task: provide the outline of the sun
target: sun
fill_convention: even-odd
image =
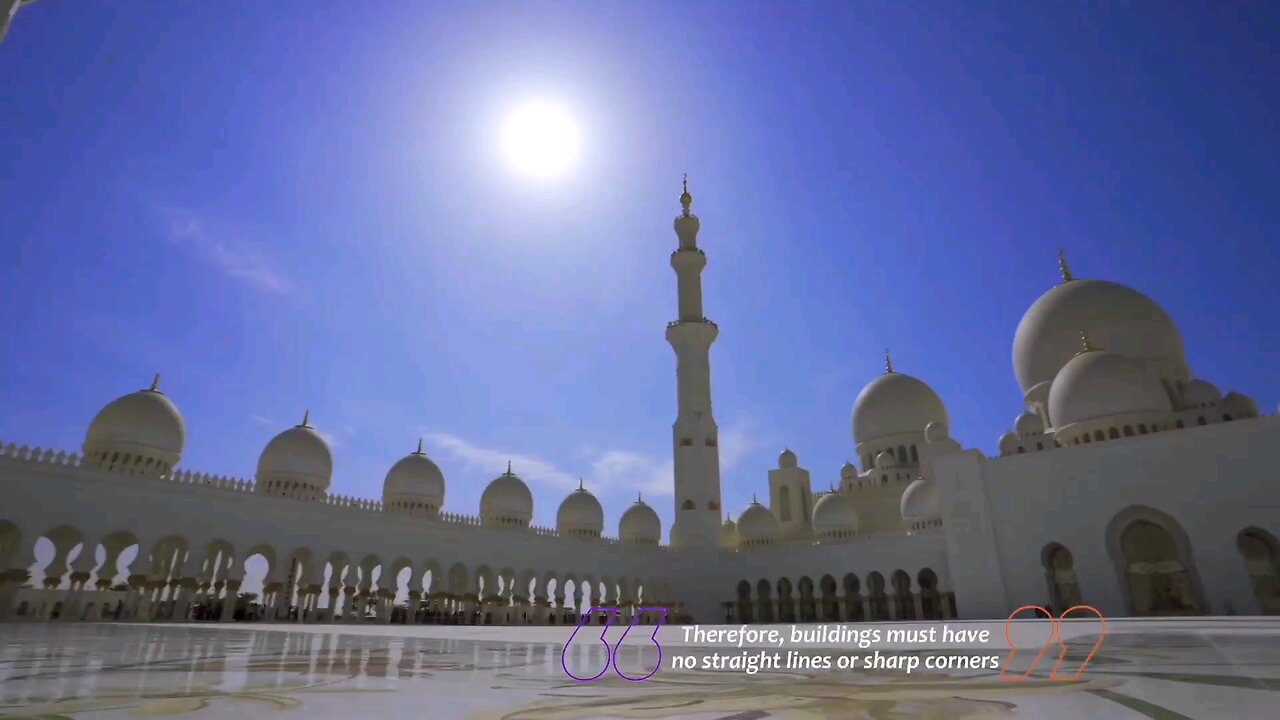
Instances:
[[[539,178],[550,178],[562,175],[575,164],[579,149],[578,131],[572,116],[563,108],[550,102],[538,102],[521,106],[513,111],[503,126],[501,141],[507,160],[515,171],[523,175]]]

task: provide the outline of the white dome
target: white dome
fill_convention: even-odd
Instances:
[[[820,497],[814,505],[812,521],[815,532],[820,535],[835,533],[853,533],[857,531],[858,525],[858,518],[852,501],[842,493],[832,492]]]
[[[488,525],[498,525],[527,527],[532,520],[533,512],[533,497],[526,483],[513,473],[509,465],[507,471],[490,482],[482,494],[480,505],[481,522]]]
[[[904,520],[911,521],[924,521],[940,517],[940,505],[936,483],[921,478],[912,482],[903,493],[900,503],[900,511]]]
[[[308,416],[304,416],[303,423],[288,429],[274,437],[263,450],[259,458],[256,476],[256,491],[272,494],[287,494],[314,499],[328,491],[331,483],[333,464],[331,451],[327,443],[308,423]]]
[[[925,442],[932,443],[948,440],[949,434],[948,428],[945,422],[933,421],[925,426]]]
[[[1014,425],[1014,432],[1020,437],[1027,437],[1044,433],[1044,424],[1040,416],[1030,412],[1025,411],[1016,418]]]
[[[1049,395],[1049,411],[1051,420],[1057,430],[1077,423],[1136,413],[1169,413],[1172,409],[1171,402],[1164,388],[1141,361],[1113,352],[1098,350],[1080,353],[1064,366],[1052,383]]]
[[[719,530],[718,541],[719,546],[725,548],[734,548],[738,546],[738,536],[736,524],[730,518],[726,517]]]
[[[641,499],[637,499],[623,514],[619,522],[619,538],[623,543],[654,545],[659,544],[661,537],[661,522],[656,512]]]
[[[1017,434],[1013,432],[1006,432],[999,438],[999,450],[1002,455],[1014,454],[1019,444],[1019,438]]]
[[[777,537],[778,523],[772,512],[754,500],[751,505],[741,514],[738,520],[738,536],[741,543],[761,543],[773,541]]]
[[[164,474],[179,462],[185,445],[185,424],[177,407],[157,388],[159,376],[149,389],[135,392],[116,399],[104,407],[90,423],[82,449],[88,461],[97,466],[157,475]]]
[[[579,488],[567,496],[562,502],[557,512],[557,532],[563,535],[576,535],[598,537],[603,533],[604,523],[604,515],[602,507],[597,498],[580,484]]]
[[[789,449],[785,449],[779,454],[778,465],[779,468],[787,469],[797,467],[798,460],[796,454]]]
[[[1233,415],[1233,419],[1238,419],[1248,417],[1254,417],[1258,415],[1258,407],[1255,401],[1245,395],[1232,391],[1224,396],[1222,402],[1223,409],[1229,414]]]
[[[911,376],[896,372],[887,372],[871,382],[860,392],[853,407],[852,424],[855,444],[859,446],[879,438],[907,433],[921,433],[930,422],[947,422],[947,414],[942,402],[935,392],[925,383]]]
[[[388,472],[384,481],[382,497],[384,508],[415,509],[422,509],[428,514],[438,511],[444,502],[445,480],[440,468],[423,452],[421,442],[416,451],[396,462]]]
[[[1183,401],[1189,407],[1201,407],[1217,403],[1222,400],[1222,393],[1212,384],[1202,379],[1192,379],[1185,387],[1183,391]]]
[[[894,467],[898,464],[898,460],[892,451],[886,450],[878,454],[875,459],[875,466],[877,469]]]
[[[1139,292],[1114,282],[1095,280],[1073,280],[1058,285],[1037,299],[1025,313],[1016,330],[1013,348],[1013,361],[1017,382],[1025,395],[1039,384],[1052,381],[1079,350],[1080,333],[1084,330],[1095,344],[1122,355],[1144,360],[1156,360],[1176,369],[1176,373],[1185,376],[1186,368],[1183,343],[1173,322],[1156,303]],[[1051,415],[1050,419],[1055,425],[1060,422]]]

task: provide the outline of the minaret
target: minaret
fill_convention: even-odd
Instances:
[[[692,197],[688,191],[686,176],[681,197],[682,213],[675,219],[674,228],[679,240],[679,247],[671,253],[670,262],[677,275],[679,319],[668,324],[666,336],[677,356],[677,389],[678,413],[673,429],[675,519],[671,534],[682,547],[715,547],[718,540],[721,506],[718,430],[712,414],[709,351],[718,334],[718,327],[703,315],[702,294],[700,275],[706,264],[705,253],[695,245],[700,225],[698,218],[690,212]]]

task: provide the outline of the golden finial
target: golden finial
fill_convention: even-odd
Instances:
[[[757,497],[755,493],[753,492],[752,500],[752,504],[754,505],[758,505]]]
[[[580,476],[578,491],[585,491],[583,479]]]
[[[301,423],[298,427],[306,428],[309,427],[309,409],[304,412],[304,417]]]
[[[886,374],[890,374],[894,372],[890,353],[889,349],[885,348],[884,352],[885,362],[885,370]]]
[[[1060,248],[1058,254],[1058,263],[1063,283],[1069,282],[1074,279],[1070,271],[1066,258],[1064,249]]]
[[[422,438],[419,438],[416,452],[413,454],[419,455],[424,455],[423,448],[423,442]]]
[[[512,469],[512,464],[510,460],[508,462],[508,466],[505,474],[509,476],[513,474]]]
[[[683,215],[687,218],[690,214],[690,207],[693,199],[688,190],[687,179],[687,173],[685,173],[683,179],[683,192],[679,199],[683,209]]]
[[[158,387],[160,379],[160,374],[156,373],[150,386],[148,391],[155,392],[159,392]]]

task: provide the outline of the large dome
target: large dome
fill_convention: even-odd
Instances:
[[[853,503],[845,494],[833,492],[822,496],[814,505],[812,519],[814,530],[819,536],[840,536],[853,534],[857,531],[858,520]]]
[[[935,519],[940,517],[940,503],[936,484],[923,478],[919,478],[908,485],[900,500],[900,512],[904,520],[910,525]]]
[[[1167,367],[1176,379],[1186,381],[1187,375],[1183,343],[1173,322],[1157,304],[1145,295],[1118,283],[1099,280],[1071,280],[1058,285],[1037,299],[1025,313],[1017,328],[1013,345],[1013,363],[1017,381],[1024,395],[1040,384],[1052,381],[1078,351],[1080,333],[1085,331],[1094,343],[1113,352],[1146,361],[1155,361],[1162,367]]]
[[[494,525],[527,527],[532,520],[533,510],[533,497],[527,485],[508,467],[507,471],[490,482],[482,494],[480,505],[480,511],[482,522],[487,525]]]
[[[1049,412],[1056,431],[1077,423],[1139,413],[1169,413],[1172,409],[1171,402],[1165,389],[1141,361],[1113,352],[1097,350],[1078,353],[1060,371],[1052,384],[1049,395]]]
[[[740,543],[744,545],[772,543],[777,536],[778,528],[778,521],[771,511],[753,499],[752,503],[740,516],[737,523],[737,530]]]
[[[563,535],[597,537],[602,534],[604,525],[604,513],[599,500],[580,483],[579,487],[562,501],[557,513],[557,532]]]
[[[383,488],[383,502],[384,508],[406,511],[412,514],[435,514],[444,503],[445,481],[442,471],[423,451],[420,442],[418,449],[395,463],[386,475]]]
[[[884,437],[908,433],[922,433],[928,424],[935,421],[947,424],[947,414],[941,399],[927,384],[912,376],[896,372],[887,372],[871,382],[860,392],[853,407],[852,422],[855,444],[860,445]]]
[[[309,417],[304,415],[303,423],[288,429],[274,437],[266,446],[260,456],[256,476],[257,491],[275,495],[285,495],[316,499],[330,488],[333,468],[332,454],[326,441],[308,422]]]
[[[655,545],[659,544],[661,537],[661,522],[656,512],[639,498],[623,514],[619,523],[619,538],[621,542],[633,544]]]
[[[82,449],[89,462],[98,466],[139,472],[145,474],[163,474],[179,462],[185,445],[185,425],[179,410],[158,388],[158,375],[150,389],[138,391],[116,399],[103,408],[90,423]]]

